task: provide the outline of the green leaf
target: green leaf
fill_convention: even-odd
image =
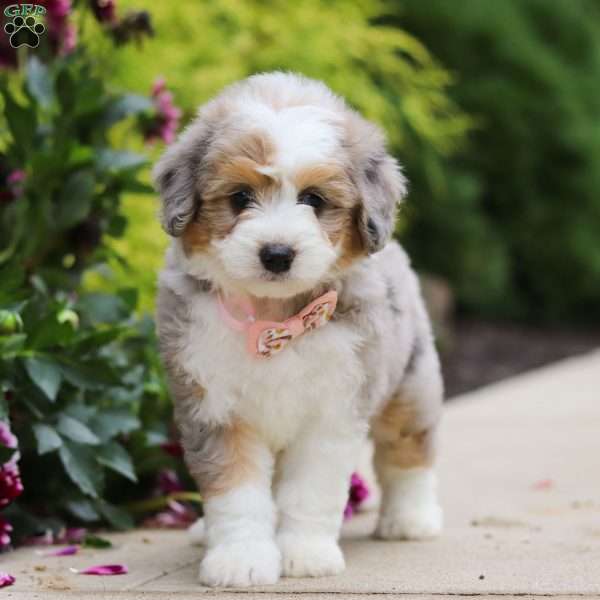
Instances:
[[[24,267],[14,262],[12,262],[0,268],[0,281],[2,282],[2,286],[1,290],[3,294],[14,294],[23,284],[26,277],[26,273]],[[8,303],[8,301],[0,300],[1,304]]]
[[[31,338],[30,345],[32,349],[40,350],[56,346],[68,344],[75,336],[75,330],[73,326],[70,322],[60,322],[58,313],[50,312],[42,321],[38,323]]]
[[[118,384],[119,380],[118,376],[112,368],[105,362],[99,360],[97,361],[88,361],[84,363],[74,364],[69,365],[65,364],[62,366],[63,378],[76,387],[87,389],[100,389],[110,385]]]
[[[122,288],[118,290],[117,294],[123,301],[127,307],[128,310],[133,312],[136,308],[138,303],[139,293],[138,288],[133,288]]]
[[[74,172],[67,180],[62,191],[57,208],[56,219],[58,226],[62,229],[68,228],[83,220],[90,212],[92,205],[95,183],[94,174],[88,170]]]
[[[81,297],[78,304],[82,312],[88,319],[94,323],[117,323],[128,316],[128,307],[120,296],[100,293],[90,293]]]
[[[63,435],[78,443],[92,445],[96,445],[100,443],[100,439],[85,425],[71,416],[65,414],[61,414],[57,426],[57,430]]]
[[[146,156],[128,151],[119,151],[106,148],[99,151],[96,158],[96,166],[98,170],[102,171],[118,173],[123,171],[134,170],[144,165],[147,161]]]
[[[67,474],[83,493],[94,498],[98,498],[102,484],[102,472],[98,467],[94,457],[94,452],[89,447],[69,442],[65,440],[59,450],[59,456]]]
[[[27,63],[27,71],[26,76],[27,84],[27,88],[32,97],[44,108],[48,108],[52,105],[54,98],[53,84],[48,67],[41,62],[37,57],[33,56]]]
[[[27,335],[23,333],[7,335],[0,335],[0,353],[4,358],[6,354],[7,355],[16,353],[23,349],[25,342],[27,338]]]
[[[151,185],[134,179],[129,179],[123,183],[123,189],[128,192],[140,194],[155,194],[156,192],[155,188]]]
[[[98,536],[92,535],[88,535],[84,538],[83,545],[85,547],[101,549],[109,548],[113,546],[112,542],[104,538]]]
[[[130,410],[124,409],[109,409],[103,411],[94,417],[90,423],[90,427],[102,441],[106,441],[120,434],[125,434],[136,430],[142,426],[138,418],[131,414]]]
[[[122,509],[110,504],[103,500],[96,501],[96,508],[106,519],[111,525],[117,529],[123,530],[132,528],[134,525],[133,519],[129,513]]]
[[[62,379],[61,368],[56,362],[48,358],[35,358],[31,357],[24,360],[26,370],[31,380],[35,383],[38,388],[42,390],[48,399],[53,402],[56,398]]]
[[[66,508],[71,514],[82,521],[89,522],[94,522],[100,520],[100,516],[91,501],[84,499],[79,500],[71,500],[66,502]]]
[[[12,457],[16,451],[15,449],[6,447],[7,446],[0,445],[0,464],[3,464],[9,461]]]
[[[130,457],[126,450],[117,442],[111,442],[99,447],[96,453],[96,460],[102,465],[122,475],[128,479],[135,482],[137,481],[134,468]]]
[[[25,151],[22,149],[31,146],[35,134],[36,128],[35,112],[29,108],[24,107],[18,104],[5,87],[2,91],[5,103],[4,114],[15,144],[15,148],[22,153]],[[23,153],[23,159],[25,158]]]
[[[39,456],[53,451],[59,448],[62,444],[62,440],[53,427],[41,423],[33,424],[33,429],[37,444],[37,449]]]
[[[126,94],[110,102],[101,118],[102,124],[107,127],[129,116],[135,115],[144,112],[153,110],[154,106],[153,102],[147,97],[135,94]]]

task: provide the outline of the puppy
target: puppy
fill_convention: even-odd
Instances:
[[[318,81],[278,72],[253,76],[229,87],[200,109],[197,117],[160,159],[153,174],[162,200],[162,223],[172,240],[159,281],[157,318],[161,352],[169,377],[186,460],[204,499],[206,550],[200,568],[200,582],[214,587],[275,583],[281,575],[297,577],[334,575],[345,569],[338,539],[351,474],[361,446],[369,433],[375,441],[375,464],[383,493],[376,536],[392,539],[428,538],[439,533],[442,521],[432,466],[434,445],[443,392],[438,359],[416,277],[403,250],[391,238],[398,203],[407,189],[398,163],[386,152],[383,134]]]

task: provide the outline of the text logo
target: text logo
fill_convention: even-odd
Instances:
[[[45,31],[45,26],[37,21],[37,17],[44,15],[46,11],[45,7],[34,4],[15,4],[7,6],[4,10],[4,15],[13,19],[5,24],[4,29],[5,33],[10,36],[9,41],[10,45],[14,48],[18,48],[22,46],[27,46],[31,48],[35,48],[39,45],[40,37]]]

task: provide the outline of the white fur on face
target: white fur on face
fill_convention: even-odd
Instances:
[[[298,191],[289,183],[285,182],[279,192],[262,206],[253,210],[253,216],[239,223],[230,235],[222,240],[214,242],[213,246],[227,278],[235,280],[237,286],[241,286],[248,292],[256,296],[271,297],[285,297],[292,296],[315,286],[326,274],[338,257],[338,252],[331,244],[322,230],[312,208],[297,202]],[[289,271],[280,275],[273,274],[266,270],[260,261],[259,252],[264,245],[274,243],[286,244],[293,248],[296,254]]]
[[[242,107],[238,119],[249,124],[259,123],[261,131],[266,133],[275,146],[274,169],[282,175],[288,175],[305,166],[317,164],[322,161],[334,158],[339,151],[339,142],[342,132],[340,116],[330,110],[315,106],[293,106],[277,111],[263,103],[253,103]]]

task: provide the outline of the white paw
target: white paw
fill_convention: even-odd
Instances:
[[[201,583],[208,586],[239,587],[273,584],[278,581],[281,570],[281,557],[277,545],[270,540],[262,541],[248,541],[225,543],[215,546],[207,551],[200,566],[199,577]]]
[[[381,514],[375,533],[376,537],[384,539],[395,539],[420,540],[434,538],[440,534],[443,523],[443,513],[441,507],[435,502],[414,506],[390,507]]]
[[[323,536],[308,536],[285,533],[278,536],[277,540],[282,556],[282,572],[285,577],[318,577],[339,574],[345,569],[344,557],[336,540],[332,538]]]
[[[191,543],[194,544],[203,544],[205,537],[205,526],[204,519],[200,518],[188,528],[187,532]]]

